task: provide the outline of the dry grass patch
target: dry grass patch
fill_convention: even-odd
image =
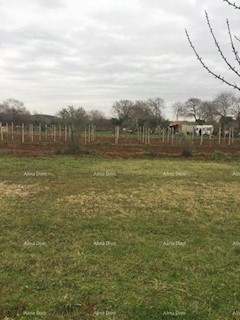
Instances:
[[[121,191],[113,189],[107,192],[98,190],[94,188],[89,189],[82,193],[65,196],[56,200],[56,206],[58,209],[67,206],[79,207],[81,213],[93,214],[100,215],[110,211],[117,214],[126,215],[132,215],[137,214],[141,211],[159,210],[168,207],[174,208],[180,211],[184,211],[190,215],[195,216],[199,214],[202,210],[208,210],[214,214],[224,207],[227,208],[228,201],[232,201],[236,206],[240,204],[240,196],[237,190],[237,183],[228,184],[218,183],[210,183],[204,184],[193,181],[189,184],[184,181],[174,179],[168,181],[163,184],[149,183],[137,185],[136,188],[129,188],[121,189]]]
[[[24,198],[29,196],[35,194],[41,190],[37,184],[24,185],[20,184],[9,184],[6,182],[1,182],[0,185],[0,193],[2,197],[22,197]]]

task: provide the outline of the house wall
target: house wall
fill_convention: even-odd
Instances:
[[[180,132],[185,133],[193,133],[196,126],[197,125],[192,124],[194,125],[188,124],[183,124],[182,123]]]

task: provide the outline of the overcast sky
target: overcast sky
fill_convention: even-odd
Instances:
[[[237,81],[218,56],[205,22],[204,9],[208,11],[214,30],[227,55],[231,55],[226,26],[226,17],[230,20],[233,33],[240,36],[239,23],[240,13],[221,0],[87,0],[0,0],[0,100],[15,98],[23,101],[28,109],[42,113],[54,114],[66,105],[83,106],[86,110],[99,109],[110,115],[111,105],[118,99],[142,99],[162,97],[167,105],[165,115],[171,117],[171,103],[178,101],[184,101],[191,97],[197,97],[203,99],[212,99],[218,92],[229,89],[216,80],[201,67],[187,41],[184,31],[187,28],[200,54],[217,73],[222,73],[230,80]]]

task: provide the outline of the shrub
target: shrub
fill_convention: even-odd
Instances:
[[[82,152],[80,148],[76,146],[70,146],[61,153],[68,155],[81,154]]]
[[[100,146],[111,146],[114,144],[112,143],[107,141],[103,142],[99,141],[100,142],[96,142],[95,145]]]
[[[192,156],[193,154],[193,143],[191,137],[185,134],[181,134],[180,137],[180,144],[182,148],[182,155],[185,156]]]
[[[92,156],[99,156],[99,154],[100,154],[98,150],[94,149],[91,150],[87,153]]]
[[[229,157],[231,156],[227,153],[226,153],[219,151],[214,151],[213,154],[213,158],[216,160],[223,160],[231,158]]]
[[[160,153],[159,152],[151,151],[143,154],[146,156],[153,157],[159,157]]]

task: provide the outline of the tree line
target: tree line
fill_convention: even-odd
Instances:
[[[112,120],[105,117],[104,113],[98,110],[94,110],[87,112],[81,107],[80,108],[69,106],[60,110],[55,116],[51,115],[41,114],[36,113],[32,114],[25,106],[23,102],[16,99],[9,98],[0,103],[0,122],[5,123],[10,123],[12,122],[17,125],[21,125],[22,123],[29,124],[34,124],[38,125],[40,122],[43,126],[48,125],[68,124],[73,123],[80,122],[82,126],[90,123],[94,123],[95,125],[99,125],[99,127],[108,127]]]
[[[158,98],[143,100],[132,101],[130,100],[121,100],[114,103],[112,109],[112,113],[115,117],[111,119],[116,125],[120,125],[134,131],[139,127],[146,126],[152,129],[159,127],[168,127],[169,122],[163,115],[163,110],[165,107],[165,103],[163,98],[157,97]]]
[[[219,124],[225,126],[231,124],[240,130],[240,97],[235,96],[232,92],[221,92],[212,100],[207,101],[196,98],[189,98],[185,103],[179,102],[174,103],[172,107],[176,120],[177,120],[181,117],[194,119],[195,122],[199,124]]]
[[[163,112],[166,106],[164,99],[158,97],[145,100],[120,100],[115,102],[112,107],[112,117],[106,117],[102,111],[98,110],[94,110],[87,112],[84,108],[80,107],[69,106],[61,109],[55,116],[38,114],[31,114],[29,110],[25,107],[24,103],[15,99],[10,99],[3,101],[0,105],[0,123],[13,122],[16,124],[29,123],[46,125],[61,124],[78,127],[84,129],[87,124],[95,124],[99,130],[110,130],[116,125],[126,128],[130,131],[134,132],[139,127],[146,126],[153,130],[157,128],[167,128],[169,125],[169,120],[164,116]],[[221,92],[212,100],[207,101],[196,98],[191,98],[184,102],[179,102],[173,103],[171,107],[174,114],[174,120],[187,119],[192,120],[198,124],[212,124],[224,126],[231,125],[240,131],[240,98],[230,92]]]

